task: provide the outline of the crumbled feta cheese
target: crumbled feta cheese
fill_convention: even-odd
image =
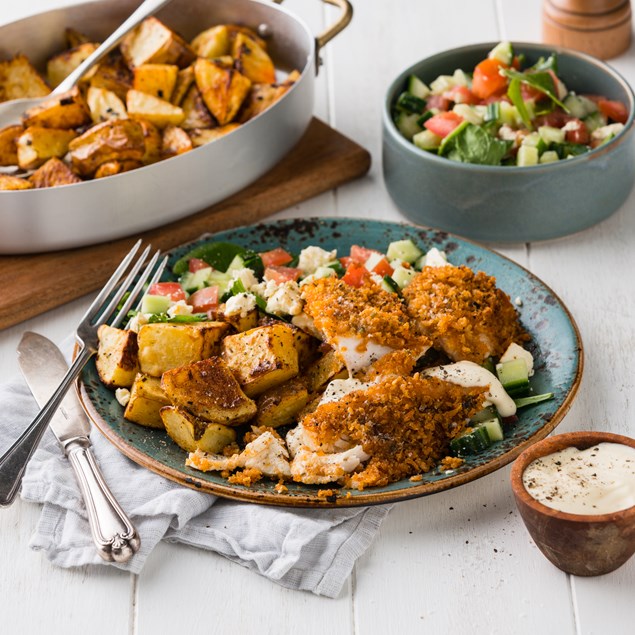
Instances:
[[[301,313],[303,308],[303,302],[301,298],[299,286],[295,281],[287,281],[277,286],[276,290],[267,300],[266,310],[268,313],[279,314],[297,315]]]
[[[115,391],[115,395],[116,399],[121,406],[126,407],[130,399],[130,391],[126,388],[117,388]]]
[[[241,268],[243,269],[238,269],[231,272],[231,280],[240,280],[243,284],[246,290],[251,290],[255,286],[259,284],[257,279],[254,274],[252,270],[248,268]]]
[[[424,262],[424,266],[433,267],[439,267],[446,266],[449,264],[445,253],[433,247],[426,253]]]
[[[364,266],[368,271],[372,272],[373,270],[384,258],[383,254],[376,252],[372,252],[367,259],[364,264]]]
[[[523,301],[521,297],[519,296],[517,296],[514,301],[515,305],[519,307],[522,307],[523,305]]]
[[[302,250],[300,253],[298,261],[298,268],[305,274],[311,274],[319,267],[327,265],[335,260],[337,256],[337,250],[328,251],[316,246],[309,246]]]
[[[254,295],[250,293],[240,293],[231,297],[227,301],[223,312],[225,316],[228,316],[240,314],[240,317],[246,317],[256,306],[256,299]]]
[[[383,277],[378,274],[374,273],[371,273],[370,276],[371,280],[373,280],[376,284],[381,285],[383,282]]]
[[[598,128],[591,133],[592,139],[597,140],[603,140],[609,138],[618,134],[624,129],[624,125],[620,123],[614,123]]]
[[[180,300],[175,302],[168,308],[167,313],[171,318],[177,315],[188,315],[193,313],[193,306],[187,304],[184,300]]]
[[[517,359],[523,359],[526,364],[529,377],[533,376],[534,372],[533,368],[534,362],[532,354],[516,343],[511,343],[500,359],[500,364]]]
[[[149,318],[151,314],[138,313],[131,318],[128,324],[128,329],[132,331],[137,333],[141,327],[149,322]]]
[[[279,285],[273,280],[266,280],[262,282],[252,286],[249,290],[252,292],[266,300],[274,294],[277,290]]]
[[[512,141],[516,141],[517,135],[517,131],[512,128],[507,124],[503,124],[498,131],[498,137],[503,140]]]

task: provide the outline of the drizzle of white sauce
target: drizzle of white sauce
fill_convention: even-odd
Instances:
[[[528,493],[534,498],[550,508],[569,513],[591,515],[610,513],[626,509],[635,505],[635,449],[619,443],[602,442],[584,450],[570,447],[535,460],[523,472],[523,483]]]
[[[468,361],[461,361],[456,363],[427,369],[421,373],[426,376],[432,376],[448,382],[466,387],[481,386],[489,386],[485,396],[488,403],[494,405],[502,417],[513,416],[516,412],[516,406],[513,400],[505,391],[498,378],[489,371],[476,363]]]
[[[527,368],[529,377],[533,376],[534,372],[534,360],[531,353],[516,343],[511,343],[500,359],[500,363],[511,361],[517,359],[522,359],[525,361]]]
[[[395,350],[390,347],[378,344],[369,340],[364,340],[358,337],[352,337],[338,336],[334,343],[336,349],[338,353],[344,361],[348,371],[351,376],[360,370],[366,368],[385,355]]]

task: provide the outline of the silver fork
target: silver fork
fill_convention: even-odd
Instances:
[[[125,257],[84,315],[77,328],[76,337],[80,350],[57,389],[29,426],[0,459],[0,506],[10,505],[18,492],[26,466],[56,410],[67,392],[85,365],[98,349],[98,327],[108,322],[113,327],[119,326],[136,300],[141,296],[145,285],[158,280],[167,262],[167,256],[163,258],[157,268],[160,251],[156,252],[139,275],[152,247],[147,246],[131,267],[122,282],[123,277],[138,251],[143,241],[139,240]],[[128,296],[124,297],[136,278],[137,279]],[[117,309],[123,299],[123,304],[118,312]]]

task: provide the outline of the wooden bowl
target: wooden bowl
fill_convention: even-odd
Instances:
[[[516,459],[511,472],[511,483],[517,507],[532,538],[544,555],[557,567],[565,572],[580,576],[592,576],[606,574],[620,567],[635,553],[635,506],[616,512],[598,515],[581,515],[563,512],[548,507],[534,499],[527,491],[523,484],[523,474],[527,466],[536,459],[569,447],[575,447],[582,450],[601,442],[620,443],[635,448],[635,439],[607,432],[583,431],[562,434],[544,439],[531,446]]]

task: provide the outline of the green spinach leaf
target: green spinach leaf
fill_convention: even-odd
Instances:
[[[503,158],[509,150],[512,144],[508,141],[504,141],[496,138],[480,127],[469,123],[460,133],[454,137],[448,150],[447,157],[452,160],[474,164],[489,165],[500,165]]]

